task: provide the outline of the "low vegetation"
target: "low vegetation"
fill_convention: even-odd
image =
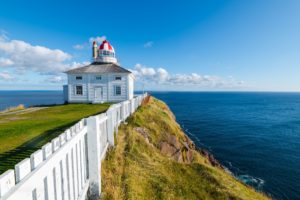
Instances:
[[[40,148],[52,139],[56,137],[68,128],[83,118],[103,112],[107,110],[110,104],[69,104],[67,105],[60,105],[48,107],[36,107],[20,110],[16,112],[2,112],[0,115],[0,174],[9,169],[14,168],[14,165],[23,159],[27,157],[33,152]]]
[[[240,182],[223,169],[211,156],[201,151],[197,151],[193,143],[182,131],[168,107],[162,102],[150,96],[138,110],[127,121],[128,125],[121,125],[116,138],[116,146],[108,152],[106,159],[102,162],[102,198],[105,199],[252,199],[268,199],[268,197],[256,191],[252,188]]]
[[[17,105],[19,106],[15,106],[7,108],[3,111],[0,112],[2,114],[10,112],[13,112],[23,110],[25,109],[25,106],[22,104]]]

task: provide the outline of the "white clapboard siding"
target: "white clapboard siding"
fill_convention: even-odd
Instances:
[[[98,102],[119,102],[123,101],[127,99],[133,99],[134,82],[134,78],[132,74],[116,73],[111,73],[109,74],[82,74],[68,75],[68,85],[64,85],[64,97],[66,101],[71,102],[91,102],[89,103]],[[102,88],[102,100],[95,99],[95,88],[100,87]],[[76,95],[75,89],[77,85],[82,87],[82,95]],[[115,95],[115,86],[121,86],[121,95]],[[76,76],[82,76],[82,80],[76,80]],[[95,76],[101,76],[101,80],[96,80]],[[121,77],[121,80],[116,80],[117,75]]]
[[[126,120],[141,104],[143,99],[148,95],[144,94],[123,102],[112,105],[107,112],[81,120],[54,139],[35,152],[28,158],[24,159],[15,166],[15,170],[8,170],[0,176],[0,199],[6,200],[37,200],[41,199],[50,200],[61,200],[86,199],[88,189],[91,198],[99,199],[101,191],[101,161],[105,156],[109,145],[114,146],[114,133],[117,133],[118,127],[121,122]]]
[[[123,101],[127,99],[128,99],[128,80],[128,76],[130,75],[118,74],[112,74],[108,75],[108,77],[109,82],[108,83],[108,101],[114,102],[118,102]],[[121,86],[121,95],[115,95],[115,91],[114,90],[115,86]],[[115,80],[116,75],[117,76],[121,76],[121,80]]]

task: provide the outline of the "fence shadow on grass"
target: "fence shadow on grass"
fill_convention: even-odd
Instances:
[[[31,154],[39,149],[45,144],[49,142],[56,137],[62,133],[67,129],[77,123],[79,121],[74,121],[67,124],[55,128],[47,131],[32,139],[31,140],[24,143],[18,147],[14,149],[0,154],[0,174],[4,173],[6,170],[10,169],[14,169],[14,166],[19,162],[26,158],[30,157]]]

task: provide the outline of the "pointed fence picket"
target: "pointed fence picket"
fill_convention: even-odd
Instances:
[[[7,171],[0,176],[0,199],[3,200],[63,200],[86,199],[89,190],[89,199],[99,199],[101,194],[101,161],[105,156],[108,146],[114,146],[114,134],[117,134],[118,126],[128,118],[141,104],[147,94],[143,94],[126,101],[114,104],[105,113],[83,119],[54,139],[35,152],[28,158],[15,165],[15,169]]]

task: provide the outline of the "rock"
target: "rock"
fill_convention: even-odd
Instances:
[[[224,169],[224,167],[220,164],[218,160],[215,159],[213,155],[206,150],[202,149],[197,150],[205,157],[208,159],[212,166],[218,167]]]
[[[192,150],[188,150],[186,153],[186,161],[187,163],[191,163],[193,160],[193,151]]]
[[[145,139],[148,144],[149,142],[149,134],[148,130],[144,127],[135,127],[134,130],[141,134]]]
[[[175,135],[170,135],[169,133],[167,140],[167,142],[173,146],[177,149],[180,149],[181,148],[181,144],[180,143]]]
[[[183,158],[182,154],[180,150],[179,150],[173,155],[173,159],[178,162],[183,162]]]
[[[187,144],[188,145],[190,149],[195,149],[195,145],[193,141],[186,135],[185,136],[185,137]]]
[[[180,149],[176,149],[175,147],[170,145],[169,143],[165,142],[161,142],[159,146],[160,146],[160,150],[162,154],[169,156],[174,156],[176,152],[177,152],[179,151],[180,153]]]
[[[189,148],[190,150],[190,148],[187,142],[183,142],[184,147],[188,150]]]

